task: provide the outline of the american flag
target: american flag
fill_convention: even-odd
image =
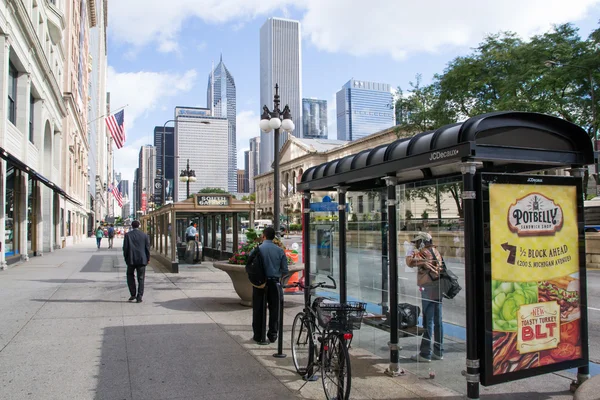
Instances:
[[[118,185],[114,184],[116,185],[111,185],[112,188],[111,189],[112,193],[116,200],[119,205],[119,207],[123,207],[123,198],[118,188]]]
[[[124,110],[122,110],[117,113],[113,115],[111,115],[105,119],[107,126],[114,140],[117,149],[123,148],[126,138],[124,124]]]

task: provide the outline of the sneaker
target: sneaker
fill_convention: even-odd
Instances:
[[[414,355],[410,357],[411,360],[421,362],[431,362],[431,359],[423,356],[419,353],[419,354]]]
[[[436,355],[434,352],[432,355],[432,359],[435,360],[443,360],[443,355]]]

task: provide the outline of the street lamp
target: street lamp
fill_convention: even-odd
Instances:
[[[190,169],[189,163],[189,159],[187,159],[187,165],[185,170],[181,170],[179,178],[181,182],[186,182],[186,186],[187,190],[186,189],[187,196],[186,194],[186,199],[189,198],[190,194],[190,188],[189,186],[190,182],[196,182],[196,178],[195,171]]]
[[[598,158],[597,153],[599,149],[598,146],[597,115],[597,110],[596,108],[594,82],[593,76],[592,69],[582,66],[574,64],[565,64],[552,60],[547,60],[543,63],[548,68],[558,66],[565,67],[569,67],[581,69],[587,72],[590,86],[590,87],[592,118],[591,129],[592,127],[592,135],[594,138],[594,147],[596,163],[595,167],[596,171],[596,175],[597,193],[598,195],[598,185],[600,182],[600,172]]]
[[[270,111],[266,105],[263,106],[263,114],[261,115],[260,128],[265,134],[274,129],[274,160],[273,164],[274,174],[274,228],[276,233],[279,233],[280,221],[279,223],[280,206],[279,191],[280,193],[279,180],[279,138],[280,130],[291,133],[296,128],[291,118],[291,112],[288,105],[285,106],[283,112],[279,110],[280,101],[278,92],[279,88],[277,83],[275,87],[274,104],[273,111]]]

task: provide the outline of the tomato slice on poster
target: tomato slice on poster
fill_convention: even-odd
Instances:
[[[569,360],[575,358],[576,348],[572,343],[561,342],[558,347],[550,351],[551,357],[558,361]]]
[[[541,366],[548,365],[556,363],[556,359],[555,361],[551,356],[547,355],[549,356],[544,356],[540,358],[539,365]]]
[[[565,342],[570,343],[574,345],[577,345],[580,339],[579,320],[576,320],[571,322],[561,325],[561,342]]]

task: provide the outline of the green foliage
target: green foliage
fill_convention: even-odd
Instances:
[[[228,194],[230,193],[220,188],[204,188],[200,190],[199,189],[198,193],[207,194]]]
[[[290,224],[290,231],[301,231],[302,229],[302,225],[300,224]]]
[[[413,214],[411,210],[407,209],[405,212],[405,219],[408,220],[412,219],[413,218]]]
[[[428,211],[426,210],[425,209],[421,215],[422,219],[428,219],[429,217]]]

